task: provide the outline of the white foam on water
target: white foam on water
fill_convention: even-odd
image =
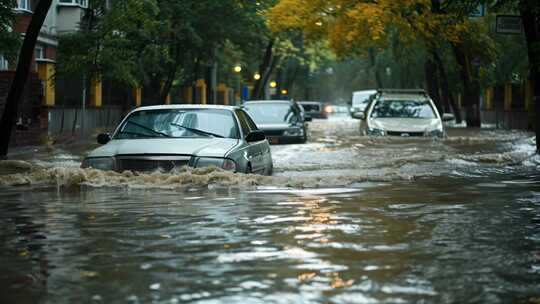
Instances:
[[[371,181],[409,180],[413,178],[408,174],[381,172],[374,170],[368,170],[345,176],[295,176],[291,177],[283,176],[266,176],[228,172],[214,167],[202,168],[192,168],[186,167],[171,173],[135,173],[128,171],[120,173],[112,171],[66,167],[45,168],[40,166],[33,166],[26,163],[21,163],[19,173],[0,175],[0,186],[45,185],[67,187],[81,186],[100,187],[154,188],[173,189],[185,189],[216,186],[247,188],[255,188],[259,186],[272,186],[277,188],[262,189],[259,191],[278,191],[282,192],[293,191],[292,189],[314,188],[328,188],[322,192],[343,193],[343,189],[331,189],[332,185],[342,186]]]

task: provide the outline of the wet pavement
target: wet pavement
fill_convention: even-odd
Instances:
[[[311,124],[309,144],[272,146],[276,174],[271,177],[227,173],[212,169],[184,169],[172,174],[124,174],[78,169],[81,158],[91,145],[69,145],[43,150],[28,150],[0,163],[0,296],[0,303],[410,303],[540,303],[540,159],[534,155],[534,136],[530,133],[519,131],[451,129],[446,139],[371,138],[359,136],[356,121],[341,119],[317,120]]]

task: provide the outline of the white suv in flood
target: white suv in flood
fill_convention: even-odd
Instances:
[[[445,114],[441,117],[431,98],[427,94],[424,90],[378,90],[377,94],[363,112],[352,113],[354,118],[360,119],[360,130],[364,135],[383,136],[417,137],[422,136],[430,136],[443,137],[445,134],[443,126],[443,121],[447,121],[454,120],[454,114]]]

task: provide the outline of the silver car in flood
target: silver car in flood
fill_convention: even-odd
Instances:
[[[105,170],[145,172],[167,172],[183,166],[202,167],[215,166],[231,172],[254,173],[272,175],[273,166],[269,144],[264,135],[245,111],[238,107],[209,105],[165,105],[138,108],[127,115],[119,125],[112,135],[102,133],[98,137],[98,142],[105,145],[90,152],[82,163],[81,168],[93,168]]]

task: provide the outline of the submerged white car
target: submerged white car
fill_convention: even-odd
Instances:
[[[353,117],[361,120],[360,125],[360,130],[363,135],[412,137],[425,136],[430,136],[443,137],[445,133],[442,121],[453,120],[454,118],[453,114],[444,114],[442,118],[436,108],[433,102],[423,90],[380,90],[375,97],[367,107],[364,112],[353,113]]]
[[[112,135],[102,133],[98,137],[98,142],[105,145],[90,152],[81,164],[82,168],[94,168],[104,170],[146,172],[167,172],[183,166],[200,167],[215,166],[231,172],[256,173],[270,175],[274,172],[269,144],[263,132],[259,130],[249,115],[239,107],[208,105],[163,105],[138,108],[127,115],[119,125]]]

